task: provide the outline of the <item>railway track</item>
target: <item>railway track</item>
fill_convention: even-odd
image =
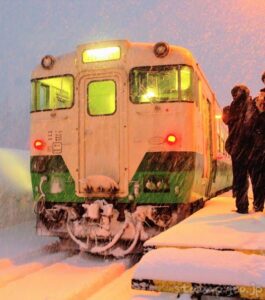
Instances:
[[[6,257],[0,257],[0,299],[11,300],[38,300],[44,300],[89,299],[92,295],[123,274],[127,269],[131,267],[131,259],[116,260],[112,259],[105,260],[101,257],[97,257],[78,252],[68,251],[62,251],[59,243],[55,242],[41,247],[41,248],[29,251],[12,258]]]
[[[130,259],[121,259],[123,260],[112,259],[104,260],[103,258],[89,255],[75,251],[66,250],[57,239],[40,237],[36,236],[34,222],[30,222],[11,227],[0,230],[0,299],[9,300],[35,300],[80,299],[89,299],[92,294],[96,292],[122,274],[131,267],[132,263]]]

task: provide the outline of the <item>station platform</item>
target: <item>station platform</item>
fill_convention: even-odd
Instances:
[[[254,213],[250,210],[250,214],[239,214],[235,212],[235,201],[228,193],[208,201],[205,207],[177,225],[149,240],[144,245],[147,252],[136,266],[132,279],[132,288],[142,290],[148,290],[178,294],[190,294],[194,297],[199,298],[203,296],[225,297],[236,299],[265,299],[265,212]]]
[[[234,250],[246,253],[259,254],[265,255],[265,212],[254,213],[250,207],[250,214],[240,214],[235,212],[235,200],[230,196],[224,196],[222,195],[206,202],[205,207],[178,224],[145,242],[144,247],[147,249],[166,247],[183,248],[200,248],[224,250]]]

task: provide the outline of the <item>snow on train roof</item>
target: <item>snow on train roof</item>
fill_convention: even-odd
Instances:
[[[196,248],[225,249],[246,250],[261,251],[265,250],[265,214],[260,212],[259,213],[241,214],[232,211],[235,207],[234,199],[231,197],[222,196],[222,197],[215,198],[207,202],[205,207],[182,222],[176,225],[164,232],[145,242],[145,247],[153,246],[158,248],[161,247],[179,247]]]
[[[223,251],[204,249],[184,249],[163,248],[150,251],[145,255],[137,265],[132,279],[141,280],[158,280],[176,282],[183,282],[202,283],[223,285],[256,286],[265,287],[265,257],[258,255],[248,255],[233,251]]]

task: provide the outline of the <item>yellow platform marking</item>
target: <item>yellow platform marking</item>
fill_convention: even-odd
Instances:
[[[152,290],[154,290],[158,292],[166,292],[180,294],[192,294],[196,291],[196,287],[192,287],[192,283],[186,282],[162,281],[164,280],[152,280],[154,285],[154,287],[152,284]],[[216,288],[224,286],[230,286],[233,291],[237,290],[238,291],[241,298],[248,299],[255,299],[264,300],[265,298],[265,287],[251,286],[230,285],[228,284],[221,285],[217,285],[210,283],[198,283],[198,285],[207,285],[216,286]],[[202,295],[203,293],[203,288],[202,290]],[[233,295],[231,294],[231,296],[235,296]]]
[[[242,253],[249,255],[254,255],[252,254],[258,255],[265,256],[265,249],[255,249],[257,250],[249,249],[225,249],[209,248],[197,247],[173,246],[155,246],[151,248],[153,249],[152,250],[163,248],[173,248],[182,250],[195,248],[196,249],[204,249],[220,251],[234,251]],[[146,247],[147,249],[149,248],[147,247]]]

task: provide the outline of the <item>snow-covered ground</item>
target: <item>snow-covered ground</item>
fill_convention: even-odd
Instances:
[[[35,234],[35,222],[28,222],[6,228],[0,230],[0,299],[11,300],[60,299],[87,299],[98,290],[122,274],[125,270],[129,268],[131,263],[129,259],[118,260],[112,259],[106,259],[85,254],[66,251],[61,251],[57,239],[48,237],[40,237]]]
[[[93,300],[113,299],[117,300],[176,300],[176,294],[147,291],[143,291],[135,290],[131,288],[131,280],[135,271],[135,266],[125,272],[119,277],[107,285],[102,288],[88,299]],[[190,299],[190,295],[183,295],[177,299],[181,300]]]
[[[30,174],[29,169],[29,154],[27,151],[8,149],[0,148],[0,228],[11,226],[17,224],[34,219]]]
[[[173,300],[177,296],[167,293],[159,293],[155,292],[139,291],[131,289],[131,281],[133,270],[130,259],[117,260],[113,259],[107,259],[80,253],[73,253],[65,251],[58,251],[58,247],[57,239],[48,237],[40,237],[35,234],[35,222],[28,222],[11,227],[0,229],[0,299],[11,300],[55,299],[102,300],[108,299],[127,300],[131,299],[136,300]]]
[[[43,266],[33,272],[27,274],[23,277],[9,283],[1,288],[0,289],[0,299],[11,300],[15,300],[19,299],[26,300],[41,300],[48,299],[55,300],[59,299],[66,300],[64,299],[78,300],[87,299],[96,291],[117,277],[125,271],[126,265],[123,260],[115,262],[111,261],[107,262],[101,259],[89,258],[89,257],[85,259],[78,255],[76,255],[55,263],[49,266]]]
[[[173,281],[204,282],[211,278],[211,283],[217,283],[243,285],[254,284],[260,287],[265,284],[265,257],[258,255],[248,255],[235,251],[219,251],[199,248],[185,249],[177,249],[173,247],[157,249],[150,252],[135,266],[130,268],[130,260],[105,260],[101,257],[97,257],[89,255],[55,251],[53,245],[57,244],[55,238],[39,237],[35,235],[35,222],[33,221],[0,230],[0,299],[26,299],[85,299],[102,300],[106,299],[129,300],[171,300],[176,299],[176,294],[135,290],[130,287],[132,278],[140,279],[145,278]],[[202,239],[216,241],[223,247],[221,243],[223,238],[218,230],[218,225],[223,228],[222,232],[229,233],[223,229],[226,225],[236,237],[235,228],[240,234],[244,231],[248,235],[249,245],[254,245],[253,236],[255,241],[258,234],[263,234],[262,224],[256,221],[264,218],[263,214],[239,215],[231,211],[234,207],[234,200],[228,195],[219,197],[208,202],[205,208],[190,217],[172,229],[173,235],[182,239],[183,237],[180,233],[176,236],[176,228],[182,228],[186,234],[193,234],[187,241],[193,240],[193,245],[197,245]],[[212,230],[197,237],[199,225],[216,228],[218,235],[218,240]],[[165,243],[164,235],[169,233],[165,232],[150,241],[153,246],[154,240],[161,240]],[[175,243],[179,239],[171,237],[166,242],[167,247],[171,243]],[[182,226],[189,228],[193,224],[193,232],[184,230]],[[180,299],[190,299],[190,295],[182,295]],[[250,222],[247,227],[245,222]]]
[[[184,249],[170,248],[160,248],[151,251],[145,255],[137,266],[136,270],[133,275],[134,279],[162,280],[163,281],[197,283],[224,285],[249,286],[265,287],[265,257],[261,255],[248,255],[235,251],[221,251],[209,249],[193,248]]]
[[[29,168],[29,157],[27,151],[0,149],[0,299],[20,299],[24,300],[39,299],[85,299],[102,300],[106,299],[129,300],[171,300],[176,299],[176,294],[135,290],[131,288],[131,278],[142,279],[157,279],[167,281],[173,281],[226,284],[265,287],[265,257],[257,254],[265,254],[265,213],[251,213],[247,215],[240,215],[234,212],[234,201],[228,193],[207,202],[205,208],[193,215],[176,226],[146,242],[146,247],[155,247],[159,248],[148,253],[137,265],[132,268],[130,260],[106,260],[101,257],[63,251],[59,251],[58,240],[54,238],[37,236],[35,232],[35,217],[33,211],[33,206]],[[233,249],[237,251],[217,251],[212,249]],[[190,299],[190,295],[182,295],[180,299]],[[253,255],[245,255],[247,251],[251,251]]]
[[[145,244],[145,246],[168,247],[195,247],[219,249],[251,250],[255,251],[260,250],[265,252],[265,213],[258,212],[260,213],[239,214],[235,212],[235,200],[228,194],[224,194],[207,202],[204,208],[182,222],[157,236],[149,240]]]
[[[230,194],[225,194],[207,202],[205,207],[182,222],[146,242],[145,246],[150,249],[155,248],[145,255],[137,265],[132,275],[135,283],[135,288],[144,289],[180,292],[189,290],[193,293],[195,284],[226,286],[235,289],[236,293],[245,298],[265,299],[265,214],[251,212],[245,215],[234,212],[234,200]]]

